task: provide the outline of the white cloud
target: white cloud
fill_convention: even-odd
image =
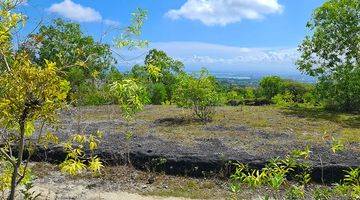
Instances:
[[[119,26],[120,23],[116,21],[107,19],[103,19],[102,15],[97,11],[94,9],[90,7],[86,7],[80,4],[75,3],[71,0],[64,0],[63,2],[59,3],[55,3],[50,6],[47,10],[52,13],[54,13],[71,20],[79,22],[101,22],[109,26]]]
[[[121,24],[117,21],[106,19],[102,21],[104,22],[103,23],[106,25],[115,27],[119,27],[120,25]]]
[[[102,21],[102,17],[100,13],[92,8],[88,7],[85,7],[80,4],[75,3],[71,0],[64,0],[64,1],[60,3],[56,3],[52,5],[51,6],[48,10],[49,12],[58,14],[64,17],[75,21],[82,22],[100,22]]]
[[[294,63],[300,55],[295,48],[297,47],[289,48],[269,47],[253,48],[230,46],[198,42],[155,42],[150,45],[149,49],[156,48],[164,51],[170,56],[182,61],[184,63],[188,70],[197,70],[203,67],[205,67],[213,71],[254,71],[265,72],[269,71],[276,72],[297,72],[297,70]],[[121,52],[128,58],[132,58],[136,57],[137,59],[124,63],[119,60],[120,63],[129,66],[136,64],[142,64],[144,60],[144,56],[140,58],[137,58],[138,55],[142,55],[147,50],[142,50],[137,52]]]
[[[210,26],[213,25],[219,25],[224,26],[228,24],[239,22],[243,19],[259,19],[263,18],[265,14],[281,13],[284,7],[278,3],[278,0],[188,0],[181,7],[180,9],[174,9],[167,12],[166,15],[168,17],[175,20],[180,18],[184,18],[192,20],[199,20],[206,25]]]

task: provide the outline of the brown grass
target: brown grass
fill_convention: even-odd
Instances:
[[[131,129],[135,135],[155,135],[168,140],[172,140],[181,142],[186,145],[191,145],[198,139],[220,138],[228,144],[232,146],[238,146],[254,148],[253,142],[257,142],[262,141],[268,144],[275,144],[279,142],[289,143],[298,141],[303,143],[309,141],[313,143],[324,143],[323,135],[329,135],[338,139],[344,140],[350,143],[360,143],[360,115],[352,114],[326,112],[322,110],[290,109],[283,109],[272,106],[243,106],[235,107],[225,106],[216,108],[216,113],[212,122],[205,124],[193,119],[191,110],[178,108],[175,106],[146,106],[146,108],[135,116],[133,121],[114,128],[120,132],[125,132]],[[97,121],[102,120],[117,120],[121,119],[119,109],[115,106],[104,106],[102,107],[89,107],[80,109],[83,116],[83,120]],[[253,134],[248,130],[260,130],[264,131],[264,135],[258,136]],[[287,142],[283,135],[291,137]],[[245,126],[247,130],[238,129]]]

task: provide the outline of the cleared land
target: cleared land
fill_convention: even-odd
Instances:
[[[178,108],[174,106],[148,106],[130,122],[123,120],[116,106],[103,106],[99,107],[90,107],[72,108],[61,113],[61,120],[57,127],[52,129],[60,134],[63,139],[74,133],[91,133],[101,129],[105,134],[98,153],[109,166],[105,168],[101,177],[93,177],[89,175],[84,175],[80,177],[68,177],[60,174],[56,166],[40,163],[35,165],[35,172],[39,177],[36,182],[37,187],[43,194],[56,195],[60,198],[89,198],[83,194],[92,195],[96,199],[127,196],[143,198],[143,196],[132,196],[131,193],[150,196],[149,199],[159,199],[159,196],[166,196],[200,199],[225,199],[232,196],[228,189],[227,171],[223,167],[228,160],[238,160],[260,166],[269,159],[275,156],[284,156],[294,149],[300,149],[310,144],[311,148],[313,165],[319,165],[319,157],[323,165],[317,168],[329,167],[328,173],[333,175],[334,169],[340,171],[345,167],[360,165],[360,116],[355,114],[330,113],[322,111],[281,109],[271,106],[252,107],[248,106],[234,107],[218,107],[213,122],[204,124],[191,118],[191,111]],[[39,161],[59,161],[65,157],[60,147],[52,147],[45,155],[41,151],[34,157]],[[246,189],[241,193],[243,199],[257,198],[269,192],[269,188],[264,187],[256,190]],[[344,151],[333,153],[331,149],[331,137],[342,140],[345,146]],[[126,163],[127,152],[131,159],[134,167],[125,167],[119,165]],[[134,135],[130,142],[125,141],[124,134],[131,131]],[[317,188],[324,187],[319,185],[312,185],[306,190],[310,194]],[[171,174],[180,174],[183,176],[168,176],[164,172]],[[68,185],[75,189],[70,192],[64,192],[70,189]],[[198,179],[188,177],[196,175]],[[281,192],[286,192],[284,187]]]
[[[98,153],[107,164],[112,165],[124,164],[129,155],[134,167],[144,170],[164,171],[170,174],[179,174],[193,176],[199,176],[223,173],[228,173],[225,168],[229,161],[237,161],[249,164],[254,167],[260,167],[273,158],[286,156],[293,150],[300,150],[310,145],[312,151],[311,160],[315,168],[313,176],[319,180],[320,171],[329,180],[342,178],[340,172],[349,167],[356,167],[360,165],[360,137],[359,115],[352,114],[327,113],[323,111],[299,110],[285,110],[271,106],[251,107],[247,106],[235,107],[218,107],[213,122],[205,124],[192,119],[190,110],[180,109],[174,106],[148,106],[130,122],[121,119],[117,106],[104,106],[100,107],[91,107],[73,108],[63,112],[60,116],[62,120],[56,130],[63,139],[74,133],[94,133],[99,129],[106,134],[100,146]],[[61,149],[55,147],[45,154],[40,152],[37,156],[37,161],[49,160],[58,161],[64,158],[64,154]],[[344,145],[343,150],[335,153],[331,151],[333,137]],[[129,131],[134,135],[130,140],[126,140],[125,136]]]
[[[320,110],[302,109],[281,109],[274,106],[256,106],[220,107],[216,108],[216,114],[212,123],[204,124],[191,119],[191,111],[187,109],[183,109],[172,106],[147,106],[144,111],[137,114],[132,123],[116,126],[116,130],[122,132],[131,130],[137,135],[155,135],[165,139],[191,144],[195,140],[201,138],[208,138],[231,137],[234,143],[239,140],[244,141],[244,144],[249,144],[246,135],[240,134],[247,129],[256,129],[272,133],[277,137],[280,132],[297,139],[323,143],[323,138],[326,133],[331,134],[335,137],[341,138],[350,143],[360,143],[360,115],[353,114],[333,113]],[[80,122],[95,122],[111,120],[121,120],[120,114],[116,106],[104,106],[100,107],[89,107],[79,108],[76,115]],[[269,140],[272,140],[273,135],[269,134]]]
[[[136,136],[154,136],[169,141],[174,141],[182,145],[193,147],[198,140],[219,140],[227,146],[233,148],[240,148],[251,154],[262,154],[277,151],[281,154],[289,153],[291,150],[305,147],[307,145],[329,147],[329,154],[331,146],[331,137],[341,141],[345,144],[346,149],[360,154],[360,115],[336,113],[331,113],[319,110],[291,109],[280,109],[273,106],[262,106],[218,107],[214,120],[210,123],[204,124],[192,119],[190,110],[178,108],[174,106],[147,106],[144,111],[136,115],[133,121],[128,123],[122,120],[116,106],[105,106],[101,107],[93,107],[81,108],[73,115],[78,121],[79,129],[83,129],[85,124],[93,124],[105,122],[119,122],[110,124],[105,127],[99,127],[100,130],[111,133],[125,133],[130,131]]]

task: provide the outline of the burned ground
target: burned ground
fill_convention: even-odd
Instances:
[[[271,106],[255,107],[225,107],[217,108],[217,114],[212,122],[205,124],[191,119],[189,111],[170,106],[148,106],[130,122],[121,119],[118,109],[114,106],[104,106],[102,107],[94,107],[72,108],[61,113],[61,121],[56,128],[48,129],[58,133],[62,140],[75,133],[93,133],[99,130],[105,133],[99,149],[97,153],[107,165],[114,165],[125,164],[129,154],[132,165],[139,169],[149,171],[162,171],[171,174],[200,177],[221,174],[228,175],[231,170],[229,162],[238,162],[245,163],[254,168],[261,168],[271,159],[277,157],[283,158],[293,150],[300,149],[310,146],[312,151],[310,161],[313,166],[313,178],[317,181],[323,180],[328,181],[339,180],[343,175],[343,170],[360,165],[359,127],[356,122],[350,123],[358,115],[333,114],[332,118],[319,118],[315,120],[309,117],[300,116]],[[34,157],[35,161],[44,161],[55,162],[63,160],[66,156],[62,148],[58,146],[53,146],[46,150],[39,149]],[[325,132],[344,141],[346,150],[334,153],[331,150],[331,142],[323,137]],[[130,141],[125,140],[125,134],[130,130],[134,135]]]

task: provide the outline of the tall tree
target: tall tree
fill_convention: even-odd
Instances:
[[[79,24],[71,22],[67,22],[61,19],[55,19],[52,24],[41,26],[38,33],[30,36],[31,40],[25,44],[23,49],[30,50],[33,56],[34,61],[40,65],[44,65],[44,60],[49,60],[56,62],[61,76],[67,79],[71,84],[72,92],[76,92],[81,84],[88,82],[93,82],[94,79],[103,77],[110,67],[115,64],[115,59],[114,59],[109,45],[96,42],[92,36],[88,36],[83,33]]]
[[[1,59],[0,68],[2,72],[0,78],[0,133],[1,137],[0,158],[0,189],[10,189],[8,200],[14,200],[16,187],[29,181],[29,174],[28,165],[31,153],[34,146],[38,145],[41,138],[41,134],[38,135],[38,140],[31,140],[30,138],[34,137],[35,125],[35,121],[43,123],[50,123],[54,121],[57,110],[63,106],[69,88],[69,83],[58,75],[57,71],[56,64],[47,60],[41,66],[33,62],[27,53],[15,51],[14,45],[11,38],[21,22],[25,22],[26,17],[13,11],[22,1],[1,0],[0,5],[0,47]],[[18,151],[13,151],[14,145]],[[30,155],[25,158],[25,152]]]
[[[102,55],[107,55],[108,47],[98,46],[91,38],[83,36],[78,25],[64,23],[60,21],[57,28],[42,27],[44,32],[50,31],[48,40],[40,34],[33,37],[40,46],[39,52],[27,47],[33,47],[30,45],[18,50],[14,46],[13,35],[25,22],[27,17],[16,12],[17,7],[27,0],[0,0],[0,128],[0,191],[10,189],[8,200],[14,200],[17,186],[29,183],[31,178],[28,165],[32,154],[36,147],[57,138],[54,134],[48,133],[44,135],[42,132],[44,125],[53,123],[56,119],[58,111],[66,104],[67,93],[70,89],[70,83],[65,79],[69,70],[75,67],[84,67],[84,74],[91,73],[103,68]],[[83,166],[77,158],[85,155],[78,149],[74,149],[66,143],[65,148],[70,151],[74,150],[77,156],[70,156],[65,163],[61,169],[75,175]],[[97,142],[93,135],[86,139],[84,135],[75,135],[71,141],[77,141],[78,146],[83,146],[85,140],[91,151],[96,150]],[[94,156],[89,162],[89,168],[97,172],[102,163]],[[126,90],[117,90],[118,95],[125,99],[128,95],[121,95],[121,92],[127,92],[133,88],[141,88],[132,83],[130,87],[125,86]],[[127,106],[135,109],[142,105],[135,101],[127,101]],[[134,25],[136,33],[140,33],[140,29],[143,22],[138,22]],[[139,40],[131,43],[131,36],[124,38],[133,45],[142,44]],[[130,93],[137,101],[140,89]],[[87,57],[82,54],[92,52],[100,57],[93,58],[93,54],[89,53]],[[65,34],[67,41],[59,41]],[[67,35],[66,29],[75,35]],[[57,62],[46,60],[47,56]],[[35,122],[41,123],[40,127],[36,126]],[[74,44],[70,37],[75,37]],[[59,46],[53,45],[52,41]],[[93,71],[86,71],[93,68]]]
[[[328,106],[348,111],[360,110],[360,4],[358,0],[327,0],[323,5],[315,10],[311,19],[306,26],[311,30],[311,35],[306,37],[298,49],[302,54],[297,63],[299,69],[307,74],[318,78],[317,90]]]
[[[161,103],[165,100],[170,100],[172,95],[172,91],[175,83],[176,83],[176,77],[182,73],[183,73],[184,64],[180,61],[174,59],[169,56],[163,51],[155,49],[151,49],[147,55],[146,54],[144,65],[136,65],[132,68],[131,75],[136,78],[141,79],[146,81],[148,85],[148,88],[152,102],[153,103],[157,104]],[[159,99],[160,95],[162,97]]]

